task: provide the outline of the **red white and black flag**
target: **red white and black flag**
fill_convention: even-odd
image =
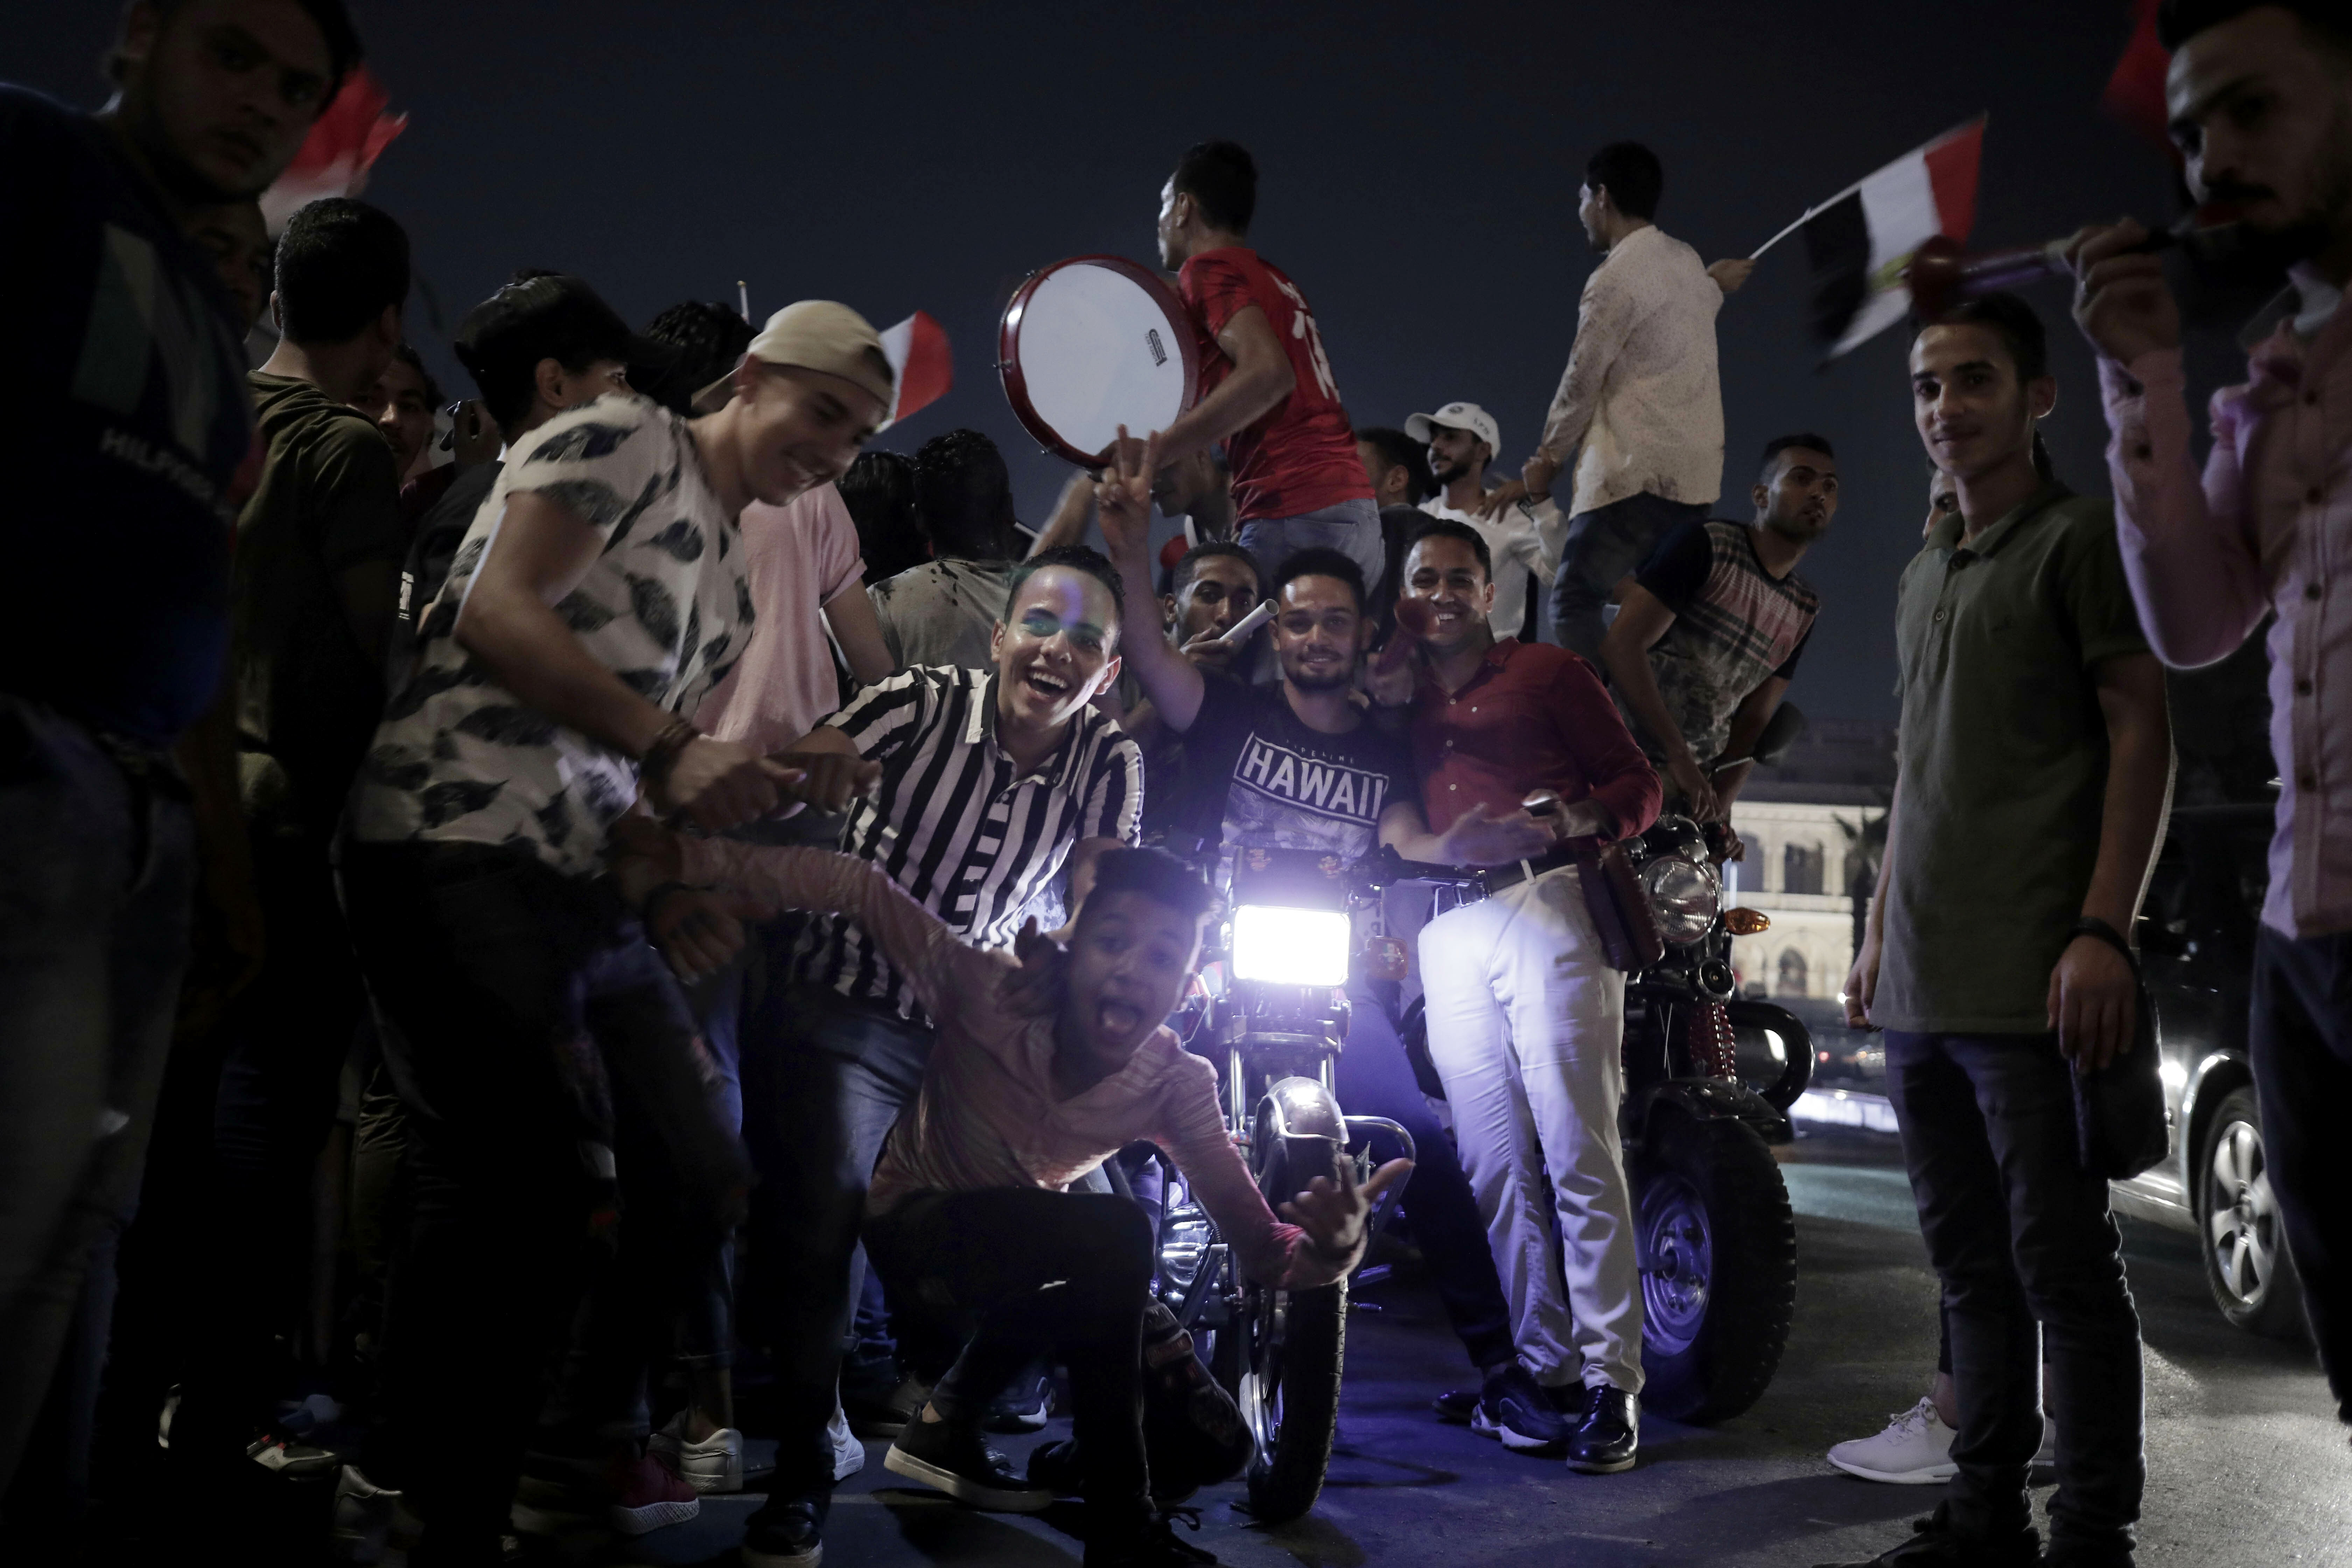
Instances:
[[[388,113],[388,94],[364,65],[354,70],[313,125],[289,166],[259,199],[269,235],[279,236],[294,210],[326,196],[356,196],[364,189],[370,170],[383,151],[407,128],[408,115]]]
[[[881,346],[894,374],[894,400],[880,428],[887,428],[943,396],[952,385],[952,363],[948,338],[940,324],[925,311],[918,310],[910,317],[880,332]]]
[[[1824,358],[1834,359],[1904,317],[1910,304],[1904,271],[1921,245],[1940,236],[1956,242],[1964,240],[1973,225],[1985,119],[1980,117],[1907,153],[1808,212],[1792,228],[1801,229],[1814,279],[1811,317],[1814,334],[1827,346]]]

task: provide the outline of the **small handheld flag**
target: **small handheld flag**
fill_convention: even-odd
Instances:
[[[1812,324],[1815,335],[1828,346],[1824,359],[1835,359],[1903,317],[1910,302],[1904,272],[1919,247],[1938,237],[1958,243],[1973,228],[1985,118],[1980,116],[1895,161],[1808,212],[1762,249],[1801,229],[1814,278]]]
[[[381,153],[407,128],[408,115],[385,113],[389,95],[363,65],[353,71],[317,121],[283,174],[259,198],[268,233],[274,237],[280,234],[292,213],[306,204],[327,196],[356,195],[364,189],[370,170]]]
[[[940,323],[921,310],[879,333],[884,353],[893,369],[894,400],[882,429],[911,415],[944,395],[952,386],[952,361],[948,339]]]

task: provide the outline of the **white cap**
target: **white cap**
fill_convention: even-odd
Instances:
[[[1426,446],[1433,438],[1434,428],[1443,427],[1468,431],[1486,442],[1489,448],[1489,461],[1499,457],[1501,450],[1498,427],[1495,419],[1477,405],[1457,400],[1446,405],[1433,415],[1413,414],[1405,421],[1405,433],[1414,441]]]

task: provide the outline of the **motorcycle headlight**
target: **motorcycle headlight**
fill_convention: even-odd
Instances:
[[[1714,868],[1679,857],[1661,857],[1647,863],[1640,871],[1641,881],[1664,940],[1671,944],[1686,944],[1704,937],[1718,913],[1721,886]]]
[[[1352,924],[1344,911],[1244,904],[1234,912],[1232,969],[1237,979],[1299,986],[1341,986],[1347,983]]]

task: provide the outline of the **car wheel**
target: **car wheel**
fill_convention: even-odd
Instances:
[[[2292,1337],[2303,1331],[2302,1289],[2287,1249],[2283,1220],[2271,1183],[2256,1095],[2251,1088],[2237,1088],[2225,1097],[2208,1125],[2197,1174],[2196,1206],[2208,1285],[2224,1315],[2237,1327],[2273,1337]]]

